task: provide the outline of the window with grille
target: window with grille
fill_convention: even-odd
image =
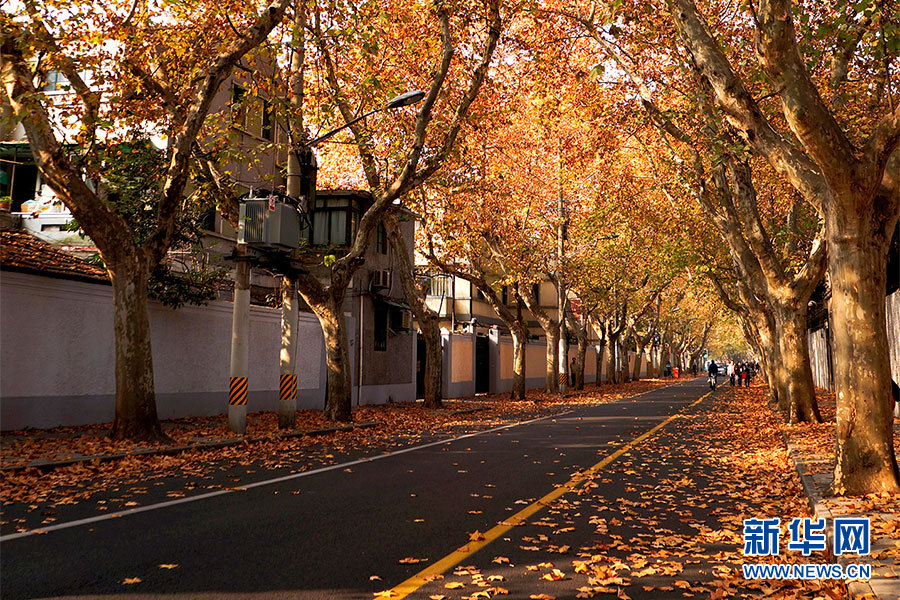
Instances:
[[[376,249],[377,253],[384,255],[388,254],[388,242],[386,230],[383,224],[379,223],[376,229]]]

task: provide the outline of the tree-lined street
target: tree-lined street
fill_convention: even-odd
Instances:
[[[540,0],[524,3],[501,0],[9,0],[0,7],[0,350],[0,593],[5,597],[251,597],[488,599],[629,598],[900,598],[900,77],[900,4],[895,0]]]

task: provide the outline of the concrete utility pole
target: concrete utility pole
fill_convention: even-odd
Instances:
[[[228,415],[229,427],[231,431],[242,434],[246,432],[246,419],[248,392],[249,344],[250,263],[245,244],[237,244],[233,305],[232,339],[230,363],[230,377]]]
[[[279,429],[291,429],[295,427],[296,419],[298,379],[296,371],[296,363],[298,328],[298,294],[295,279],[285,275],[282,279],[281,339],[279,401],[278,423]]]
[[[298,327],[298,291],[295,277],[286,272],[281,279],[282,296],[279,400],[278,429],[294,429],[296,421],[298,378],[296,370],[296,362]],[[302,107],[304,90],[304,77],[306,6],[305,1],[299,0],[295,3],[294,36],[295,47],[291,55],[289,105],[291,112],[288,118],[293,121],[290,126],[292,146],[296,135],[304,142],[306,137],[303,125]],[[302,167],[297,149],[292,147],[288,152],[288,158],[286,178],[286,190],[289,197],[299,199],[304,193],[302,182]],[[308,206],[300,206],[300,210],[308,210]]]

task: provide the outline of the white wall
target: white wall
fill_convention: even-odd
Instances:
[[[0,277],[0,429],[110,422],[114,414],[114,339],[111,289],[107,286],[4,271]],[[227,409],[232,303],[216,301],[205,307],[186,306],[176,311],[151,301],[150,311],[155,379],[159,417],[166,418],[220,414]],[[251,306],[251,345],[248,411],[276,410],[279,378],[280,310]],[[310,314],[300,313],[300,342],[298,350],[299,406],[321,408],[324,401],[324,372],[323,339],[318,321]]]
[[[900,289],[886,297],[885,307],[886,309],[887,329],[891,367],[891,373],[894,381],[900,384]]]
[[[810,360],[812,371],[814,385],[819,388],[830,389],[831,387],[830,375],[828,369],[827,346],[827,330],[823,328],[821,329],[807,332]]]

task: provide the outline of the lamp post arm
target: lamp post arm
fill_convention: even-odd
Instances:
[[[349,121],[340,127],[337,128],[306,143],[302,145],[307,148],[311,148],[324,141],[334,136],[334,135],[347,128],[376,113],[386,109],[388,107],[379,107]]]

